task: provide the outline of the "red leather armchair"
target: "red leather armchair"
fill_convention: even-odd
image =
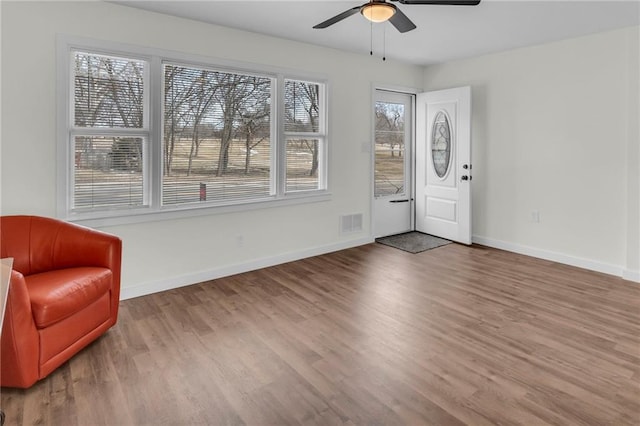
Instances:
[[[0,343],[0,386],[26,388],[45,377],[116,323],[119,303],[121,267],[121,241],[118,237],[55,219],[33,216],[0,216],[0,258],[13,257],[14,261]]]

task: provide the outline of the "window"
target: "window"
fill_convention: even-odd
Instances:
[[[78,211],[122,207],[137,207],[146,205],[148,201],[143,189],[145,184],[144,154],[147,150],[145,146],[149,136],[145,129],[148,118],[145,102],[148,65],[145,61],[127,59],[76,51],[73,55],[74,70],[72,123],[69,141],[73,155],[73,193],[71,209]]]
[[[60,215],[70,219],[111,218],[219,207],[297,200],[304,202],[305,198],[326,195],[327,126],[326,121],[326,83],[321,79],[290,78],[284,71],[252,69],[246,66],[218,65],[202,58],[148,49],[122,49],[118,46],[91,47],[92,42],[65,40],[59,44],[62,67],[60,108],[69,113],[61,114],[60,152],[65,164],[59,177],[61,190]]]
[[[275,194],[275,188],[272,182],[271,117],[272,93],[275,79],[245,74],[224,72],[181,65],[165,64],[163,68],[164,92],[163,176],[162,183],[162,205],[168,205],[207,202],[220,202],[269,197]]]
[[[406,193],[407,165],[405,141],[407,137],[405,124],[407,111],[405,111],[407,104],[400,101],[391,101],[381,100],[375,102],[375,162],[374,197],[393,196]]]
[[[321,85],[317,83],[292,80],[285,80],[285,108],[284,127],[286,143],[286,191],[291,192],[320,189],[323,179],[321,175],[321,158],[320,154],[323,150],[324,138],[320,130],[324,127],[321,121]]]

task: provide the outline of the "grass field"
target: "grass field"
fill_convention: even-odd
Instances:
[[[253,147],[249,153],[249,168],[246,167],[247,153],[244,140],[232,140],[228,153],[228,163],[225,172],[220,176],[216,176],[218,165],[220,146],[220,139],[207,139],[202,141],[197,156],[192,156],[190,171],[189,162],[191,147],[191,139],[177,140],[173,153],[170,173],[163,173],[162,196],[164,205],[170,205],[206,201],[221,199],[226,200],[267,197],[273,193],[273,185],[270,171],[272,167],[272,155],[269,140],[265,140]],[[105,167],[103,160],[92,167],[85,162],[80,163],[85,167],[76,167],[74,182],[74,203],[77,208],[104,206],[126,206],[143,204],[143,172],[124,172]],[[293,143],[287,143],[287,189],[292,191],[318,188],[318,176],[310,176],[313,156],[308,147]]]

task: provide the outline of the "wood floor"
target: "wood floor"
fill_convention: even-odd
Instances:
[[[118,326],[28,391],[2,389],[1,404],[7,415],[7,425],[289,425],[465,425],[640,425],[640,285],[617,278],[492,249],[452,244],[415,255],[375,243],[365,246],[122,302]]]

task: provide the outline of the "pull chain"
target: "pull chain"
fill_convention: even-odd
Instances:
[[[386,23],[387,22],[383,23],[383,61],[386,61]]]
[[[383,30],[383,55],[382,60],[386,62],[386,22],[382,24]],[[373,21],[370,21],[370,55],[373,56]]]
[[[370,54],[372,57],[373,53],[373,23],[374,22],[370,21]]]

